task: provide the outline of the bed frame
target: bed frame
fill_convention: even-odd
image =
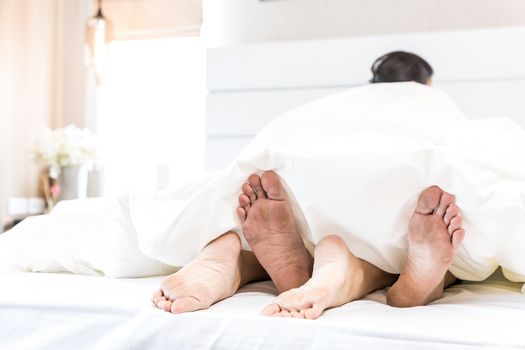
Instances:
[[[464,111],[471,118],[507,115],[525,127],[525,27],[403,34],[305,41],[262,43],[239,46],[208,49],[207,76],[208,95],[206,104],[207,170],[219,169],[227,165],[265,124],[277,115],[298,105],[338,91],[368,83],[371,76],[370,67],[374,59],[387,52],[397,50],[411,51],[420,55],[429,61],[435,69],[434,85],[446,91]]]

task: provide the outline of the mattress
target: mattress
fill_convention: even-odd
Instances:
[[[525,295],[520,292],[520,285],[501,280],[500,275],[482,283],[465,283],[449,288],[443,298],[428,306],[405,309],[393,308],[385,305],[385,290],[376,291],[365,298],[328,311],[316,321],[295,319],[263,317],[259,315],[260,310],[274,299],[275,289],[269,281],[244,286],[234,297],[219,302],[208,310],[178,315],[169,314],[153,307],[150,300],[162,277],[131,279],[115,279],[67,274],[10,273],[0,275],[0,349],[279,349],[342,349],[355,348],[378,349],[456,349],[493,348],[504,349],[525,347],[525,335],[523,331],[525,316]]]

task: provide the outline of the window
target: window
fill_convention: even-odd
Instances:
[[[150,40],[118,41],[110,44],[104,82],[98,93],[97,127],[101,140],[101,151],[103,168],[101,192],[105,195],[117,195],[129,189],[150,191],[170,186],[178,186],[203,171],[205,152],[205,48],[199,38],[172,38]]]

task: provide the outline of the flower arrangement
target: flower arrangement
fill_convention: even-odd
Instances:
[[[34,156],[36,162],[46,167],[46,172],[42,173],[41,180],[43,190],[49,211],[59,199],[71,199],[80,197],[80,193],[85,192],[88,183],[82,183],[78,178],[72,183],[70,178],[67,182],[64,174],[71,172],[75,168],[80,168],[87,173],[87,169],[92,167],[97,157],[97,146],[96,137],[88,129],[81,129],[73,125],[67,126],[68,127],[51,130],[46,128],[37,140]],[[80,178],[86,180],[86,176]]]
[[[97,156],[96,151],[97,145],[95,136],[88,129],[81,129],[73,125],[64,128],[54,129],[45,129],[40,137],[38,138],[35,153],[35,160],[41,164],[49,167],[49,176],[54,179],[58,177],[62,168],[67,167],[73,167],[92,166]]]

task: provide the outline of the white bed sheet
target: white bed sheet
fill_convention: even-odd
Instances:
[[[342,349],[355,348],[378,349],[450,349],[493,348],[504,349],[525,347],[525,335],[523,328],[525,317],[525,296],[520,291],[520,285],[496,280],[475,284],[465,284],[454,286],[447,291],[445,297],[429,306],[406,309],[397,309],[384,305],[385,291],[378,291],[364,299],[327,312],[316,321],[262,317],[258,315],[262,308],[273,300],[275,291],[270,282],[249,285],[233,297],[216,304],[209,310],[179,315],[172,315],[154,308],[150,303],[150,297],[162,277],[134,279],[116,279],[66,274],[49,274],[13,273],[0,275],[0,349],[252,349],[298,348],[303,349]]]

